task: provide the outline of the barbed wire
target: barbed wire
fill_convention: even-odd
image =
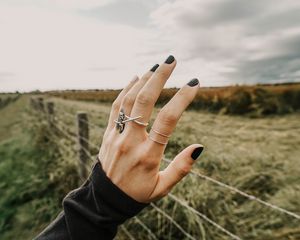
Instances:
[[[300,219],[300,215],[297,214],[265,201],[255,196],[242,191],[234,187],[222,182],[200,173],[193,170],[189,173],[198,177],[218,185],[222,187],[230,190],[230,192],[234,192],[239,194],[251,200],[253,200],[282,213],[284,213],[297,219]],[[209,218],[205,215],[189,205],[186,201],[181,199],[170,193],[169,192],[168,196],[179,204],[195,214],[201,217],[201,218],[217,228],[224,233],[236,240],[240,240],[241,238],[233,233],[227,230],[223,227]],[[81,136],[77,136],[74,132],[73,136],[72,134],[62,128],[69,129],[69,128],[63,120],[59,119],[55,124],[55,128],[71,141],[76,141],[76,137],[84,141],[94,148],[98,149],[99,147],[94,144],[88,139]],[[169,215],[164,211],[154,204],[152,202],[150,205],[157,211],[163,215],[179,230],[189,239],[195,240],[196,239],[187,232]],[[150,228],[138,218],[136,216],[134,219],[147,231],[152,238],[157,240],[157,238]],[[101,131],[105,131],[105,129],[90,122],[80,119],[79,121],[85,122],[89,126],[94,128],[101,129]],[[120,226],[124,232],[130,239],[135,239],[130,233],[124,226]],[[93,157],[88,149],[81,146],[81,149],[83,149],[89,158],[89,159],[93,161]],[[67,112],[63,112],[62,115],[68,116],[70,118],[75,122],[76,118],[71,114]],[[166,158],[163,158],[163,161],[170,163],[172,161]],[[88,164],[84,164],[88,171],[90,167]]]
[[[64,110],[60,111],[55,111],[58,112],[59,112],[63,115],[65,115],[74,120],[76,119],[75,116],[76,116],[75,113],[72,114]]]
[[[178,198],[174,195],[170,193],[169,192],[168,196],[178,203],[186,208],[197,215],[217,228],[221,231],[234,239],[239,240],[241,240],[241,238],[227,230],[220,225],[215,222],[202,213],[201,213],[192,207],[190,206],[184,201]]]
[[[165,216],[173,225],[177,227],[177,229],[181,231],[186,237],[192,240],[196,240],[196,239],[183,229],[171,216],[157,206],[153,203],[150,203],[151,206],[158,212]]]
[[[73,136],[71,135],[66,131],[56,125],[56,127],[61,133],[67,137],[67,139],[73,141],[71,142],[75,142],[78,140]],[[93,163],[94,159],[92,155],[91,155],[89,150],[82,146],[80,146],[80,150],[81,149],[85,152],[87,156]],[[91,165],[88,163],[84,163],[86,164],[82,164],[88,172],[91,170]],[[61,145],[59,146],[63,148],[66,152],[66,148]],[[77,151],[79,148],[78,146]],[[86,138],[85,140],[87,140]]]
[[[102,131],[105,131],[105,129],[101,127],[96,125],[97,124],[94,124],[89,121],[87,121],[83,119],[79,119],[80,122],[86,123],[86,124],[95,128]]]
[[[300,216],[297,214],[282,208],[273,204],[267,202],[259,198],[242,191],[236,188],[224,183],[219,181],[200,173],[196,172],[193,170],[192,169],[190,173],[201,178],[214,183],[225,188],[229,189],[229,190],[237,193],[251,200],[257,201],[258,202],[262,204],[275,210],[279,211],[295,218],[300,219]],[[172,161],[163,157],[163,161],[170,163]]]
[[[78,136],[78,137],[87,143],[94,148],[99,149],[99,146],[97,146],[90,141],[86,138],[81,136]]]
[[[156,240],[158,240],[158,238],[156,236],[149,227],[145,226],[147,225],[143,223],[139,218],[135,216],[134,219],[134,220],[138,222],[139,224],[140,225],[146,230],[151,237],[152,238]]]
[[[69,136],[71,136],[75,138],[76,140],[76,136],[77,137],[87,143],[94,148],[98,149],[100,147],[94,144],[88,139],[82,136],[79,136],[74,133],[74,136],[73,136],[65,130],[61,130],[63,129],[61,128],[58,129]],[[59,121],[61,126],[65,128],[65,129],[69,128],[61,121]],[[57,127],[57,124],[56,125]]]
[[[66,152],[72,152],[73,149],[75,151],[76,149],[72,147],[69,147],[62,144],[60,144],[59,147],[60,148],[64,150]],[[53,139],[58,141],[62,140],[62,138],[61,138],[56,134],[52,131],[49,132],[49,133],[52,139],[53,137]],[[69,141],[73,143],[74,141],[75,140],[68,138],[70,137],[67,137],[63,138],[63,139]],[[62,131],[60,128],[59,131]],[[65,134],[64,134],[65,136],[67,135]]]
[[[101,131],[105,131],[105,128],[99,126],[95,124],[88,120],[89,121],[87,121],[83,119],[79,119],[79,121],[87,124],[92,127],[97,129]],[[59,111],[61,115],[64,115],[71,119],[73,120],[71,121],[75,121],[73,122],[77,121],[75,113],[74,115],[73,115],[69,113],[64,111],[65,112]]]
[[[76,137],[67,132],[68,131],[63,130],[63,128],[57,124],[55,125],[55,129],[59,130],[64,136],[65,134],[65,138],[66,137],[70,140],[74,142],[76,142]]]
[[[75,123],[76,120],[75,115],[73,115],[67,112],[63,111],[56,111],[55,114],[55,118],[57,118],[59,116],[64,116],[62,117],[70,120]]]
[[[123,232],[124,232],[127,237],[129,237],[130,240],[135,240],[135,239],[127,229],[124,225],[120,225],[122,226],[120,227]]]

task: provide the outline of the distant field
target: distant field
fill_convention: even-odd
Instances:
[[[6,94],[0,93],[0,109],[3,108],[12,102],[16,101],[19,98],[20,94]]]
[[[182,149],[192,143],[202,143],[205,147],[205,151],[193,168],[196,171],[233,186],[264,200],[300,215],[300,158],[300,113],[256,118],[210,113],[193,109],[184,113],[167,147],[166,157],[171,159]],[[0,111],[8,116],[0,121],[1,131],[5,133],[10,119],[16,119],[11,131],[10,138],[17,139],[9,141],[1,138],[0,144],[1,162],[0,166],[1,190],[6,195],[0,202],[6,214],[0,218],[0,224],[5,227],[0,233],[5,233],[6,239],[16,239],[25,232],[29,239],[55,217],[60,208],[60,201],[66,192],[78,185],[78,177],[74,170],[78,159],[76,140],[71,141],[62,136],[56,137],[46,126],[45,117],[29,108],[28,98],[23,96]],[[193,207],[226,229],[244,239],[267,240],[300,239],[300,225],[298,220],[227,190],[210,182],[194,176],[189,176],[171,192],[186,201]],[[86,111],[89,115],[91,148],[92,155],[97,154],[110,109],[110,103],[77,101],[47,96],[42,95],[46,101],[53,101],[55,105],[56,125],[69,133],[77,133],[75,115],[77,111]],[[167,213],[184,229],[196,239],[218,240],[231,239],[213,226],[167,197],[156,204]],[[159,239],[186,239],[182,233],[162,215],[150,206],[138,216]],[[136,239],[151,239],[148,233],[133,219],[124,224]],[[8,174],[9,165],[18,164],[14,175]],[[24,155],[21,149],[32,148],[36,143],[39,150],[32,150]],[[128,239],[121,230],[118,235],[118,239]],[[34,174],[39,165],[44,166],[43,171]],[[22,154],[24,158],[12,158],[16,154]],[[151,122],[160,109],[156,107]],[[28,213],[26,206],[32,210]],[[22,142],[28,144],[23,147]],[[30,236],[30,229],[34,230]],[[278,92],[280,88],[275,87]]]
[[[219,115],[191,110],[184,113],[170,141],[166,151],[166,156],[171,159],[182,149],[192,143],[202,143],[205,147],[205,152],[194,168],[198,171],[221,181],[237,187],[260,198],[295,212],[300,213],[300,195],[300,168],[296,167],[300,165],[300,120],[300,113],[258,119],[254,119],[237,116]],[[231,230],[244,239],[300,239],[300,226],[298,221],[231,192],[206,181],[192,177],[188,177],[174,191],[174,193],[189,201],[195,208],[202,212],[227,229]],[[90,103],[52,98],[56,105],[60,123],[64,123],[73,132],[77,130],[73,120],[69,114],[75,115],[76,111],[83,110],[89,113],[90,122],[100,128],[90,127],[91,140],[94,145],[99,145],[108,116],[110,108],[110,104]],[[158,204],[165,210],[197,239],[227,239],[225,235],[217,231],[214,227],[185,210],[167,198]],[[172,227],[168,221],[157,214],[153,209],[149,209],[139,216],[149,227],[163,239],[182,239],[182,234]],[[147,239],[147,233],[138,228],[132,221],[126,224],[138,239]],[[98,149],[92,148],[93,154],[97,154]],[[152,121],[158,110],[156,108]],[[63,114],[68,112],[68,116]]]
[[[194,109],[205,110],[211,112],[221,112],[227,114],[246,114],[250,116],[258,116],[274,114],[284,114],[294,112],[300,110],[300,83],[290,83],[292,84],[270,85],[238,86],[207,88],[200,88],[198,94],[189,109]],[[84,90],[86,91],[71,90],[67,91],[55,91],[47,92],[49,95],[71,100],[94,101],[111,103],[116,97],[121,90]],[[177,91],[178,89],[172,88],[174,89],[164,89],[158,101],[158,105],[166,103]]]

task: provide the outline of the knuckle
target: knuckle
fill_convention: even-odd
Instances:
[[[142,92],[140,93],[139,93],[136,100],[139,104],[144,105],[148,105],[152,104],[153,100],[151,96],[152,95],[146,92]]]
[[[149,170],[153,169],[157,167],[157,162],[154,158],[150,157],[141,157],[140,159],[140,163],[145,169]]]
[[[129,94],[125,95],[125,96],[122,101],[122,106],[131,106],[133,105],[135,100],[134,96],[133,96]]]
[[[174,112],[170,111],[162,111],[161,113],[161,117],[163,122],[168,125],[171,124],[172,124],[172,125],[176,123],[178,119],[178,117]]]
[[[130,151],[131,147],[126,141],[120,141],[116,143],[115,148],[118,154],[121,155],[125,155]]]
[[[151,160],[147,161],[144,161],[144,163],[145,169],[150,170],[155,169],[157,167],[157,163],[154,161],[149,161]]]
[[[168,70],[164,69],[160,68],[162,69],[157,69],[156,74],[157,77],[158,75],[158,78],[165,79],[169,78],[170,74],[170,72]]]

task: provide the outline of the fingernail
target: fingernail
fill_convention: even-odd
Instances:
[[[169,64],[173,63],[175,59],[174,56],[170,55],[165,61],[165,63]]]
[[[151,72],[155,72],[156,70],[159,66],[159,64],[155,64],[150,70]]]
[[[192,154],[191,155],[192,159],[195,160],[199,157],[203,150],[203,146],[195,148]]]
[[[199,84],[199,80],[195,78],[191,80],[190,80],[187,85],[189,85],[191,87],[197,86]]]

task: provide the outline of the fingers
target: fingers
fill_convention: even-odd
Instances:
[[[176,93],[174,97],[162,108],[153,124],[152,129],[149,134],[150,148],[154,151],[164,151],[165,145],[160,143],[167,143],[168,139],[166,136],[170,136],[182,114],[184,111],[193,100],[197,93],[200,85],[198,79],[192,79]]]
[[[140,91],[146,83],[148,81],[159,66],[158,64],[155,64],[150,70],[146,72],[138,82],[135,83],[125,95],[122,100],[121,104],[120,109],[123,109],[126,115],[131,115],[131,111],[135,101],[136,97]]]
[[[108,126],[107,128],[110,129],[114,127],[114,121],[118,116],[119,111],[121,104],[123,98],[130,89],[137,83],[139,79],[138,76],[134,76],[134,77],[126,87],[120,92],[118,96],[114,101],[112,105],[112,107],[111,112],[109,117]]]
[[[203,150],[203,146],[200,144],[193,144],[186,148],[175,157],[173,161],[169,164],[167,168],[159,172],[159,179],[156,187],[152,194],[151,198],[155,200],[164,196],[168,194],[171,189],[190,172],[191,168],[195,161],[200,155]]]
[[[136,100],[133,106],[131,113],[132,116],[141,116],[140,121],[145,123],[149,121],[154,105],[158,98],[165,83],[171,74],[174,69],[176,65],[176,61],[173,56],[169,56],[164,63],[160,65],[156,71],[143,87],[140,91],[136,97]],[[138,126],[140,125],[135,125]]]

